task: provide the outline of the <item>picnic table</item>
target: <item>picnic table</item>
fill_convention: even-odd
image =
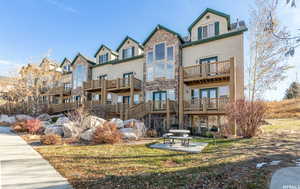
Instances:
[[[164,143],[165,145],[166,141],[169,141],[170,145],[171,145],[175,144],[175,140],[179,140],[181,141],[181,145],[184,146],[188,146],[192,137],[189,136],[190,131],[189,130],[177,129],[179,130],[172,129],[174,130],[169,130],[169,133],[164,134],[163,139],[164,137]]]

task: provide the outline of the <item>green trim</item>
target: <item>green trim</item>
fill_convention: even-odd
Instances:
[[[121,43],[116,50],[117,51],[121,50],[120,49],[123,45],[129,38],[131,40],[135,43],[139,45],[138,46],[142,49],[143,49],[143,46],[138,42],[132,38],[128,36],[125,37],[125,38]]]
[[[201,40],[199,40],[187,43],[182,45],[182,48],[191,46],[200,44],[209,42],[221,39],[230,37],[241,34],[249,29],[246,28],[238,31],[236,31],[227,33],[212,37]]]
[[[227,21],[228,27],[229,29],[230,25],[230,16],[226,14],[213,9],[208,8],[192,23],[188,28],[188,30],[191,34],[191,30],[196,23],[199,23],[197,22],[201,19],[209,12],[216,15],[223,17],[225,17]]]
[[[91,61],[91,60],[88,59],[80,53],[78,53],[74,59],[71,64],[71,66],[75,63],[79,56],[83,57],[87,62],[88,63],[92,65],[96,65],[96,63]]]
[[[95,67],[102,66],[108,64],[117,64],[133,60],[137,59],[142,58],[145,56],[143,55],[138,55],[140,56],[136,56],[125,59],[118,60],[118,59],[106,62],[101,64],[97,64],[92,67]]]
[[[102,48],[107,48],[113,55],[118,56],[118,54],[106,46],[107,45],[102,44],[97,51],[94,56],[95,57],[96,57],[98,53],[99,53]]]
[[[60,66],[61,68],[62,66],[65,62],[65,61],[69,61],[71,64],[71,61],[67,58],[65,57],[61,63]]]
[[[178,33],[163,26],[159,24],[155,27],[155,28],[146,39],[143,43],[144,47],[145,45],[156,32],[157,30],[162,29],[175,35],[179,38],[182,43],[184,42],[184,41],[180,35],[179,33],[178,35]]]

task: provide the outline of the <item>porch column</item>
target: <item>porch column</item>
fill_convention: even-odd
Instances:
[[[134,104],[134,80],[132,74],[130,77],[130,106],[131,108]]]
[[[108,82],[104,79],[102,80],[101,81],[101,86],[102,84],[101,89],[101,104],[106,104],[107,94],[106,83]]]
[[[168,98],[167,100],[166,109],[167,107],[166,114],[167,114],[166,117],[167,121],[166,119],[166,129],[169,129],[170,127],[170,101]]]
[[[236,101],[236,66],[235,59],[236,58],[232,57],[230,59],[230,93],[229,97],[230,95],[230,99],[233,103],[233,101]],[[234,136],[237,136],[237,125],[235,120],[233,123],[229,123],[234,125]]]
[[[183,126],[184,122],[184,90],[183,73],[183,68],[181,65],[179,68],[179,92],[178,96],[179,100],[179,128],[181,128],[182,129],[184,125]]]
[[[236,99],[236,77],[235,68],[236,66],[235,59],[236,58],[232,57],[230,59],[230,100],[235,101]]]

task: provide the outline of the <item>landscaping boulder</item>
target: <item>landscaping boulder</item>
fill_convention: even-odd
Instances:
[[[51,119],[50,115],[49,115],[45,113],[46,114],[42,114],[37,117],[37,119],[39,119],[41,121],[50,121]]]
[[[103,125],[103,124],[107,121],[103,119],[95,116],[86,116],[88,117],[84,118],[82,125],[80,127],[84,130],[90,129],[94,129],[98,127],[102,127]]]
[[[63,131],[64,135],[64,137],[69,138],[78,137],[82,131],[82,129],[80,127],[76,126],[76,124],[72,122],[67,122],[69,123],[64,123],[62,126]]]
[[[144,137],[146,134],[146,130],[147,130],[144,123],[142,121],[133,119],[128,120],[124,121],[124,127],[127,128],[132,128],[134,131],[137,137]]]
[[[11,125],[15,123],[16,122],[16,118],[13,116],[4,115],[0,115],[0,124],[7,125]]]
[[[66,123],[69,123],[71,121],[66,117],[59,117],[55,123],[57,125],[61,125],[61,126]]]
[[[50,125],[52,126],[48,126],[45,130],[44,132],[45,134],[46,135],[51,134],[60,135],[58,136],[63,136],[63,131],[62,126],[58,125]]]
[[[124,128],[124,121],[118,118],[112,118],[110,121],[110,122],[115,124],[116,125],[118,129]]]
[[[34,118],[28,115],[22,114],[18,114],[20,115],[16,115],[16,120],[18,121],[22,121],[33,120]]]
[[[123,128],[119,130],[122,134],[124,139],[135,140],[139,139],[138,138],[138,136],[136,134],[134,129],[132,128]]]
[[[45,129],[50,126],[51,126],[51,123],[48,121],[41,121],[41,127],[45,128]]]
[[[92,141],[94,133],[95,133],[96,129],[94,128],[90,129],[89,129],[84,132],[80,134],[80,139],[84,140],[85,141]]]

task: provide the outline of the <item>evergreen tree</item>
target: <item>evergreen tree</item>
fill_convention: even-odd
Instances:
[[[286,93],[284,99],[287,99],[300,98],[300,83],[296,82],[292,82],[290,86],[286,91]]]

